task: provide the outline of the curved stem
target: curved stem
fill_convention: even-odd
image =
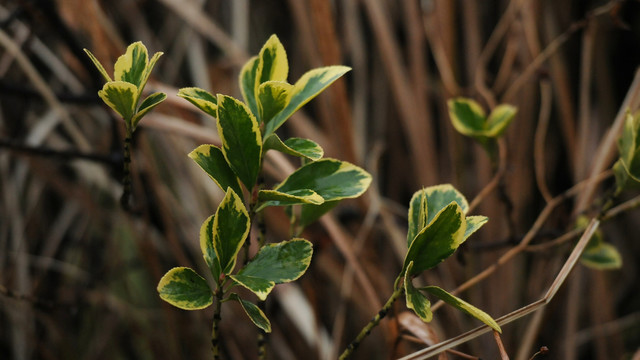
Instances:
[[[384,318],[391,308],[394,302],[403,294],[404,290],[404,285],[399,281],[400,277],[398,277],[395,282],[396,284],[400,283],[402,285],[395,287],[394,291],[382,308],[359,333],[355,340],[351,342],[340,356],[338,360],[343,360],[349,358],[352,354],[355,351],[362,341],[365,338],[369,335],[372,329],[378,325],[380,321]]]
[[[219,331],[219,324],[221,320],[221,308],[223,297],[223,293],[222,286],[220,283],[215,292],[216,299],[215,302],[215,309],[213,319],[212,332],[211,339],[213,359],[216,360],[220,359],[219,336],[218,329]]]

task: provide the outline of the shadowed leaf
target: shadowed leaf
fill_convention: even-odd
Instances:
[[[405,293],[405,297],[407,308],[411,309],[422,321],[426,322],[430,322],[432,319],[432,313],[430,309],[430,302],[419,290],[415,289],[411,281],[411,276],[406,275],[412,271],[413,263],[411,261],[407,267],[407,271],[404,277]]]
[[[230,188],[228,188],[225,197],[219,206],[216,212],[213,225],[213,239],[214,249],[223,273],[228,274],[232,272],[236,262],[237,255],[247,237],[250,227],[250,222],[248,213],[242,201],[236,193]]]
[[[464,312],[481,321],[501,334],[501,329],[500,327],[493,318],[483,311],[464,301],[436,286],[428,286],[420,289],[426,291],[442,300],[446,303]]]
[[[254,304],[248,301],[241,299],[237,294],[233,293],[229,297],[230,300],[237,301],[242,307],[245,312],[256,326],[264,331],[264,332],[269,333],[271,332],[271,326],[270,322],[264,313]]]
[[[237,177],[233,171],[229,166],[221,150],[213,145],[205,144],[199,146],[187,155],[192,159],[200,166],[223,191],[230,187],[238,194],[242,194],[242,189]]]

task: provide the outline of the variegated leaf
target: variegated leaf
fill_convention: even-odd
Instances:
[[[265,137],[273,133],[296,111],[311,100],[331,84],[351,69],[345,66],[330,66],[311,70],[306,73],[296,82],[291,90],[291,96],[288,104],[284,109],[274,116],[272,120],[265,126]]]
[[[404,277],[405,295],[406,304],[409,309],[413,310],[416,315],[424,322],[430,322],[433,316],[430,307],[430,301],[418,290],[413,286],[410,275],[407,275],[412,272],[413,262],[412,260],[407,267],[407,270]]]
[[[258,56],[254,56],[244,65],[240,72],[239,79],[240,87],[244,100],[253,115],[258,116],[259,113],[256,96],[258,68],[260,62]]]
[[[417,234],[410,246],[404,261],[403,270],[405,272],[410,262],[415,263],[411,272],[407,272],[407,276],[413,276],[418,274],[425,270],[432,268],[453,254],[455,251],[464,240],[464,235],[466,227],[466,221],[462,209],[455,201],[447,206],[435,215],[434,219],[421,232]]]
[[[220,188],[224,191],[229,187],[233,189],[236,194],[242,194],[242,189],[237,177],[233,171],[229,166],[221,150],[213,145],[205,144],[199,146],[187,155],[192,159],[201,167]]]
[[[226,95],[218,95],[217,100],[218,108],[217,112],[218,123],[217,121],[218,132],[222,142],[222,151],[227,161],[231,168],[248,189],[252,189],[256,182],[261,165],[262,145],[262,141],[261,132],[256,118],[242,102]]]
[[[324,199],[314,191],[309,189],[298,189],[286,193],[275,190],[260,190],[258,194],[258,199],[262,204],[255,210],[258,211],[268,206],[283,206],[301,204],[308,204],[319,205],[324,203]]]
[[[107,82],[98,93],[99,97],[111,108],[119,114],[125,121],[128,126],[132,126],[132,119],[135,113],[136,107],[137,92],[138,90],[136,86],[128,82],[120,81],[113,81],[111,82]]]
[[[483,311],[464,301],[436,286],[427,286],[422,289],[444,301],[446,303],[464,312],[481,321],[501,334],[501,328],[492,317]]]
[[[304,158],[313,161],[319,160],[323,157],[324,153],[323,149],[318,144],[311,140],[300,138],[289,138],[283,142],[278,136],[277,134],[273,134],[264,140],[263,153],[270,149],[276,150],[286,154]]]
[[[84,51],[88,56],[98,70],[106,81],[109,82],[113,81],[108,73],[103,66],[98,60],[89,50],[85,48]]]
[[[144,78],[145,70],[148,64],[148,53],[146,47],[139,41],[129,45],[127,48],[126,53],[120,56],[117,60],[114,66],[114,81],[124,81],[133,84],[139,89]]]
[[[217,98],[207,91],[200,88],[194,87],[189,87],[187,88],[182,88],[179,90],[177,95],[185,99],[191,103],[204,112],[213,117],[217,117]]]
[[[228,188],[225,197],[219,206],[215,214],[213,225],[213,243],[215,252],[220,264],[223,273],[226,275],[232,272],[235,266],[237,255],[248,235],[250,227],[250,221],[248,213],[240,197],[230,188]]]
[[[237,294],[233,293],[229,296],[229,300],[237,301],[242,307],[245,312],[249,317],[252,322],[259,328],[263,330],[264,332],[269,333],[271,332],[271,326],[270,322],[266,316],[261,309],[254,304],[248,301],[241,299]]]
[[[276,35],[274,33],[266,42],[263,46],[258,56],[259,58],[259,63],[256,80],[255,89],[257,90],[262,83],[273,80],[278,81],[286,81],[288,74],[288,62],[286,52],[283,46]]]
[[[213,297],[211,289],[204,278],[197,274],[194,270],[184,267],[177,267],[168,271],[161,279],[157,287],[157,291],[162,299],[179,308],[186,310],[193,310],[204,309],[213,303]]]
[[[132,120],[132,124],[134,128],[137,126],[140,121],[146,114],[163,101],[168,97],[165,93],[160,92],[158,93],[153,93],[143,100],[139,107],[137,112]]]
[[[221,267],[214,248],[213,238],[214,230],[214,219],[215,215],[210,215],[203,223],[200,230],[200,246],[204,259],[207,264],[214,279],[217,281],[219,280],[221,273]]]
[[[259,85],[257,93],[259,116],[259,122],[268,123],[276,114],[286,107],[289,101],[291,93],[292,85],[283,81],[268,81]]]

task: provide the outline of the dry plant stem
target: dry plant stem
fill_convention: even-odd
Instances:
[[[494,176],[491,180],[476,196],[472,201],[469,207],[469,212],[471,212],[490,194],[497,188],[504,187],[504,184],[501,184],[505,174],[506,170],[506,159],[507,153],[506,144],[502,138],[498,143],[499,157]]]
[[[599,220],[594,218],[590,222],[585,231],[560,271],[543,298],[499,318],[495,320],[501,327],[531,313],[547,305],[553,298],[579,259],[584,249],[600,224]],[[399,360],[416,360],[427,359],[449,349],[469,341],[492,330],[489,326],[484,325],[465,333],[409,355]]]
[[[221,307],[223,298],[223,294],[222,283],[219,282],[217,288],[215,292],[215,309],[213,317],[212,333],[211,337],[212,351],[213,359],[216,360],[220,359],[219,334],[219,324],[221,320]]]
[[[398,277],[395,282],[395,290],[382,308],[360,332],[356,338],[356,339],[351,342],[340,356],[339,360],[349,359],[353,352],[370,333],[373,328],[378,325],[381,320],[387,315],[393,304],[404,292],[404,285],[400,281],[401,277]]]
[[[267,358],[267,333],[265,333],[262,329],[258,329],[257,341],[258,351],[258,359],[263,360]],[[258,302],[258,306],[264,313],[266,306],[266,302],[264,301],[260,301]]]
[[[520,89],[539,68],[546,61],[557,51],[559,47],[563,45],[573,34],[587,25],[589,20],[602,15],[608,14],[617,3],[617,1],[611,1],[588,13],[583,20],[575,22],[562,34],[553,40],[527,67],[520,76],[515,79],[509,88],[505,91],[504,100],[503,102],[510,102],[515,96]]]
[[[507,353],[501,340],[500,333],[494,330],[493,332],[494,338],[499,349],[500,354],[501,356],[501,360],[509,360],[509,357]]]
[[[537,127],[535,132],[534,149],[535,177],[538,188],[547,203],[552,200],[552,196],[546,184],[545,169],[545,141],[551,112],[552,94],[552,88],[549,80],[543,80],[540,84],[540,89],[541,103],[539,117]]]
[[[597,175],[594,180],[588,179],[577,184],[560,195],[557,196],[546,205],[530,229],[519,244],[505,253],[493,264],[478,274],[461,285],[451,293],[455,295],[467,289],[485,279],[516,255],[523,251],[534,238],[553,211],[557,206],[565,200],[577,194],[592,181],[599,183],[610,176],[612,172],[607,172]],[[444,304],[441,300],[432,307],[432,311],[435,311]]]

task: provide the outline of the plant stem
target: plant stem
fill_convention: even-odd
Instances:
[[[132,131],[127,127],[124,142],[123,165],[123,178],[122,182],[123,186],[123,193],[121,197],[120,201],[122,208],[127,211],[131,210],[131,202],[130,204],[131,193],[132,179],[130,167],[131,165],[131,153]]]
[[[404,285],[399,281],[400,277],[399,276],[396,280],[396,286],[394,286],[395,290],[379,312],[375,315],[365,327],[361,330],[356,339],[351,342],[340,356],[338,360],[343,360],[349,358],[355,350],[360,344],[364,338],[368,336],[373,328],[378,325],[380,321],[384,318],[391,308],[394,302],[403,294],[404,290]]]
[[[266,347],[267,339],[267,333],[265,333],[262,329],[258,329],[257,341],[258,347],[258,358],[259,360],[263,360],[267,358],[267,345]],[[259,301],[258,303],[258,307],[264,312],[265,312],[266,306],[265,307],[266,303],[265,301]]]
[[[222,284],[218,284],[218,286],[215,292],[216,299],[215,310],[213,318],[212,332],[211,339],[213,359],[216,360],[220,359],[219,336],[218,332],[219,328],[219,324],[221,320],[221,308],[222,304],[223,296]]]

